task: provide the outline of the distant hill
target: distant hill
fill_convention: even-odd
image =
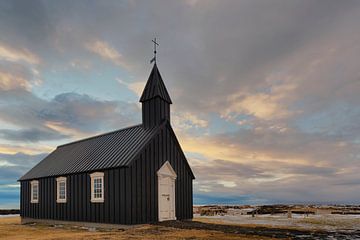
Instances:
[[[20,214],[20,210],[18,209],[0,209],[0,215],[4,215],[15,214]]]

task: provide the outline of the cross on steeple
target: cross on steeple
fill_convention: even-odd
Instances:
[[[146,128],[151,128],[155,126],[161,126],[159,125],[165,121],[170,122],[170,106],[172,103],[171,99],[163,81],[156,63],[156,55],[155,55],[151,62],[155,61],[152,67],[152,70],[149,77],[141,96],[140,101],[142,105],[142,114],[143,126]],[[156,39],[154,39],[154,53],[156,54]]]
[[[154,56],[151,60],[150,63],[155,62],[156,65],[156,55],[157,51],[156,50],[156,46],[160,46],[159,45],[156,41],[156,38],[153,38],[155,39],[151,41],[154,43]]]

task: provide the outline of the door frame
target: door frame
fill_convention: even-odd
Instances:
[[[176,220],[176,200],[175,181],[177,177],[177,175],[176,173],[169,162],[170,161],[166,161],[160,168],[157,172],[157,174],[158,180],[157,178],[158,186],[158,219],[159,221],[172,220]],[[160,204],[161,204],[160,184],[161,180],[167,179],[165,178],[169,178],[171,181],[172,186],[173,184],[173,193],[172,191],[173,198],[169,198],[172,199],[173,199],[171,203],[174,209],[174,215],[169,219],[161,219],[160,215],[160,211],[161,207]]]

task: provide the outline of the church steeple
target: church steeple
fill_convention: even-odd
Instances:
[[[155,63],[151,72],[144,90],[140,99],[140,102],[144,102],[153,98],[158,97],[162,98],[162,99],[170,104],[172,104],[172,102],[166,88],[159,71],[156,63]]]
[[[142,118],[144,127],[152,127],[160,124],[165,120],[170,121],[170,105],[172,102],[161,76],[156,63],[155,63],[149,77],[144,90],[140,99],[140,101],[142,104]]]

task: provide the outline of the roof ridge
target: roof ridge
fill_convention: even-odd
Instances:
[[[131,126],[116,130],[110,132],[104,133],[97,135],[81,139],[71,142],[65,144],[59,145],[56,147],[58,148],[66,146],[77,143],[85,141],[96,138],[101,137],[103,136],[112,134],[118,132],[123,131],[128,129],[137,127],[142,126],[142,124],[139,124]]]

